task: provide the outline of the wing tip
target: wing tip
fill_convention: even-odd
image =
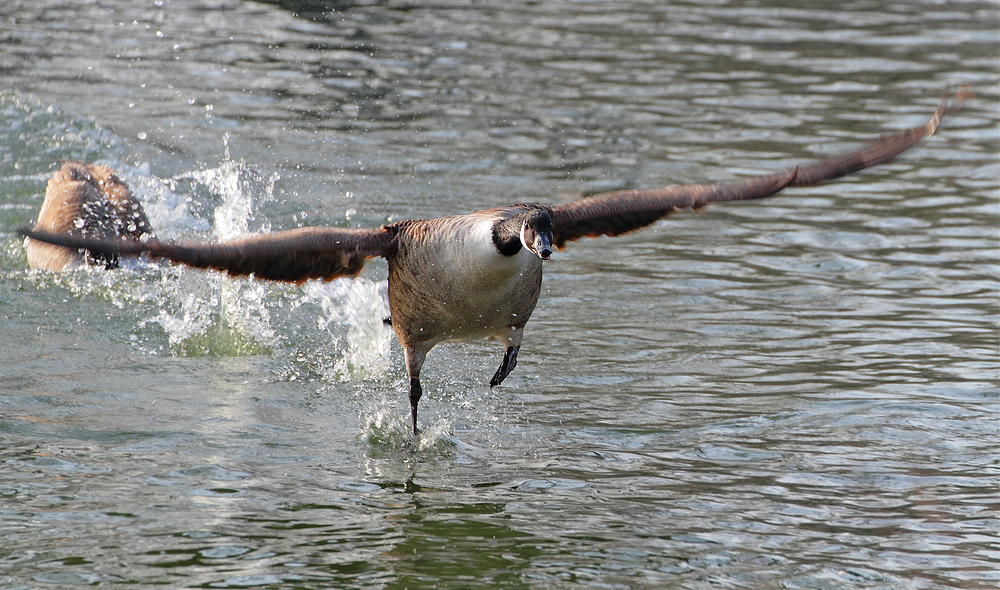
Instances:
[[[929,120],[922,128],[918,128],[921,133],[923,139],[929,138],[936,132],[945,116],[950,116],[960,111],[966,102],[975,98],[976,95],[970,84],[962,83],[954,93],[951,92],[951,87],[946,85],[940,104],[931,116]]]

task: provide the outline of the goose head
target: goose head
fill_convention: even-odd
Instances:
[[[534,209],[524,214],[520,231],[520,239],[522,246],[543,260],[548,260],[552,253],[552,245],[553,239],[551,218],[548,212],[542,209]]]

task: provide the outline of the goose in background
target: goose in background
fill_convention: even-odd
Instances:
[[[926,124],[880,138],[859,149],[787,170],[728,183],[695,184],[609,192],[554,206],[535,204],[517,204],[443,218],[406,220],[371,229],[307,227],[253,236],[223,243],[186,244],[119,236],[56,235],[54,231],[19,230],[32,241],[36,240],[85,251],[100,259],[146,254],[151,258],[163,258],[193,267],[219,269],[232,275],[298,283],[311,279],[331,280],[338,277],[356,276],[370,257],[384,257],[388,262],[388,296],[392,326],[403,348],[409,380],[409,398],[413,431],[417,434],[417,407],[422,394],[420,372],[428,352],[441,341],[487,338],[498,341],[505,349],[502,362],[490,381],[491,388],[500,384],[515,367],[524,329],[539,298],[543,262],[566,243],[583,237],[616,236],[642,228],[678,210],[703,208],[708,203],[756,199],[772,195],[786,188],[813,186],[890,160],[934,133],[945,114],[959,107],[970,91],[959,91],[954,108],[945,99]]]
[[[94,165],[73,161],[65,161],[48,182],[45,196],[34,231],[103,240],[122,239],[136,241],[153,235],[148,219],[141,205],[128,188],[107,165]],[[26,245],[28,264],[33,268],[59,272],[87,264],[96,265],[102,264],[109,269],[117,267],[119,258],[114,253],[98,254],[74,248],[69,248],[29,239]]]

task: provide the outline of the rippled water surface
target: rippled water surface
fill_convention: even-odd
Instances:
[[[115,588],[995,588],[998,581],[998,383],[1000,20],[996,1],[714,2],[241,2],[234,0],[3,0],[0,14],[0,587],[15,589],[92,587]],[[516,201],[554,203],[609,189],[728,179],[784,168],[925,120],[949,85],[969,83],[978,95],[925,145],[891,164],[829,185],[673,217],[635,235],[574,243],[547,263],[542,299],[528,327],[517,369],[500,388],[487,388],[502,351],[487,342],[440,346],[427,361],[420,438],[407,435],[406,380],[399,347],[385,324],[385,263],[373,262],[359,280],[285,287],[137,261],[117,271],[30,272],[16,228],[33,222],[55,162],[68,158],[110,163],[135,190],[161,237],[206,240],[313,224],[367,227],[398,219],[464,212]]]

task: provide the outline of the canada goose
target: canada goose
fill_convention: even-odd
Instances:
[[[100,239],[120,238],[138,240],[144,235],[152,236],[150,225],[141,205],[128,188],[106,165],[91,165],[67,160],[48,182],[45,196],[34,231]],[[90,254],[78,249],[67,248],[33,240],[27,240],[27,259],[31,268],[60,271],[84,264],[103,264],[109,269],[117,266],[117,256],[112,253],[107,256]]]
[[[20,230],[27,237],[71,248],[84,249],[98,257],[146,254],[195,267],[221,269],[232,275],[253,275],[257,278],[298,283],[311,279],[331,280],[341,276],[357,276],[368,258],[379,256],[388,260],[388,297],[393,328],[403,348],[410,383],[409,397],[413,430],[417,434],[417,406],[422,394],[420,371],[428,352],[441,341],[492,338],[506,347],[503,359],[489,386],[500,385],[515,366],[525,326],[539,298],[543,261],[549,259],[553,250],[581,237],[615,236],[641,228],[682,208],[698,209],[712,202],[757,199],[772,195],[787,187],[811,186],[888,161],[933,134],[949,108],[946,99],[925,125],[882,137],[856,151],[824,159],[797,168],[729,183],[688,185],[610,192],[559,205],[517,204],[443,218],[399,221],[376,229],[305,227],[215,244],[176,244],[155,240],[111,240]],[[957,97],[957,109],[969,92],[962,90]]]

